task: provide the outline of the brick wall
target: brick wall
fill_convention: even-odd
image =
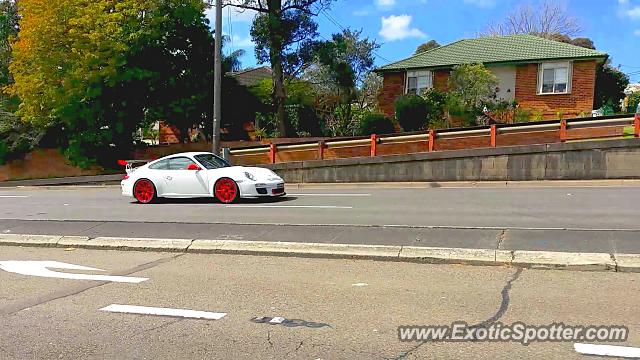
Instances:
[[[515,97],[521,108],[542,112],[543,119],[554,119],[558,117],[557,113],[561,111],[565,118],[574,117],[584,112],[590,115],[593,106],[596,69],[596,61],[575,61],[573,65],[572,88],[570,94],[542,95],[537,95],[538,73],[538,64],[529,64],[517,66],[516,73],[516,84]]]
[[[436,90],[444,92],[448,90],[448,83],[450,70],[436,70],[438,71],[434,71],[433,81],[433,85]]]
[[[404,93],[405,83],[405,76],[404,72],[393,72],[383,74],[383,85],[378,97],[379,110],[388,117],[395,117],[395,100]]]

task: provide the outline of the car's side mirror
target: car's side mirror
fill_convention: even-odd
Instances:
[[[187,170],[193,170],[198,171],[202,169],[197,165],[195,164],[190,164],[189,166],[188,164]]]

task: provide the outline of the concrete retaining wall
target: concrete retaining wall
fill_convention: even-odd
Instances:
[[[468,150],[430,152],[401,155],[293,162],[268,165],[267,166],[284,177],[285,181],[295,183],[379,182],[454,181],[504,181],[598,179],[611,179],[640,178],[640,139],[624,139],[622,140],[591,141],[476,149]]]

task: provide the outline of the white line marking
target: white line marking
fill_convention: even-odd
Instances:
[[[20,195],[0,195],[0,198],[27,198],[30,196]]]
[[[603,345],[590,344],[574,343],[574,349],[579,353],[587,355],[609,356],[613,357],[636,358],[640,358],[640,348],[623,346]]]
[[[352,285],[352,286],[361,287],[367,286],[370,284],[364,283],[355,283],[353,284]]]
[[[198,319],[219,320],[228,314],[226,313],[217,313],[184,309],[166,308],[139,306],[113,304],[98,310],[103,311],[121,313],[125,313],[149,315],[164,316],[189,318]]]
[[[371,196],[371,194],[359,193],[331,194],[317,193],[309,193],[293,194],[289,193],[286,195],[291,196],[305,196],[326,197],[367,197]]]
[[[0,269],[9,272],[32,276],[54,278],[58,278],[78,280],[84,280],[103,281],[129,283],[139,283],[148,280],[148,278],[117,276],[68,273],[53,271],[47,268],[62,269],[92,271],[103,271],[105,270],[54,261],[0,261]]]
[[[228,205],[225,207],[232,208],[305,208],[328,209],[354,209],[350,206],[334,206],[312,205]]]

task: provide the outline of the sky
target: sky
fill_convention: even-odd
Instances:
[[[342,27],[363,31],[363,35],[375,40],[382,45],[376,53],[376,65],[380,66],[412,55],[418,45],[433,39],[444,45],[460,39],[474,37],[492,23],[498,22],[509,13],[522,6],[538,4],[535,0],[335,0],[329,9],[321,12],[316,19],[321,37],[329,39],[331,34],[340,32]],[[591,38],[598,50],[608,53],[614,66],[619,66],[622,72],[629,74],[632,82],[640,82],[640,0],[557,0],[560,5],[576,18],[581,29],[579,36]],[[247,52],[241,60],[243,67],[257,66],[252,42],[249,33],[254,12],[244,11],[228,6],[223,9],[223,33],[233,39],[226,47],[226,51],[242,49]],[[209,10],[209,18],[213,21],[213,10]]]

